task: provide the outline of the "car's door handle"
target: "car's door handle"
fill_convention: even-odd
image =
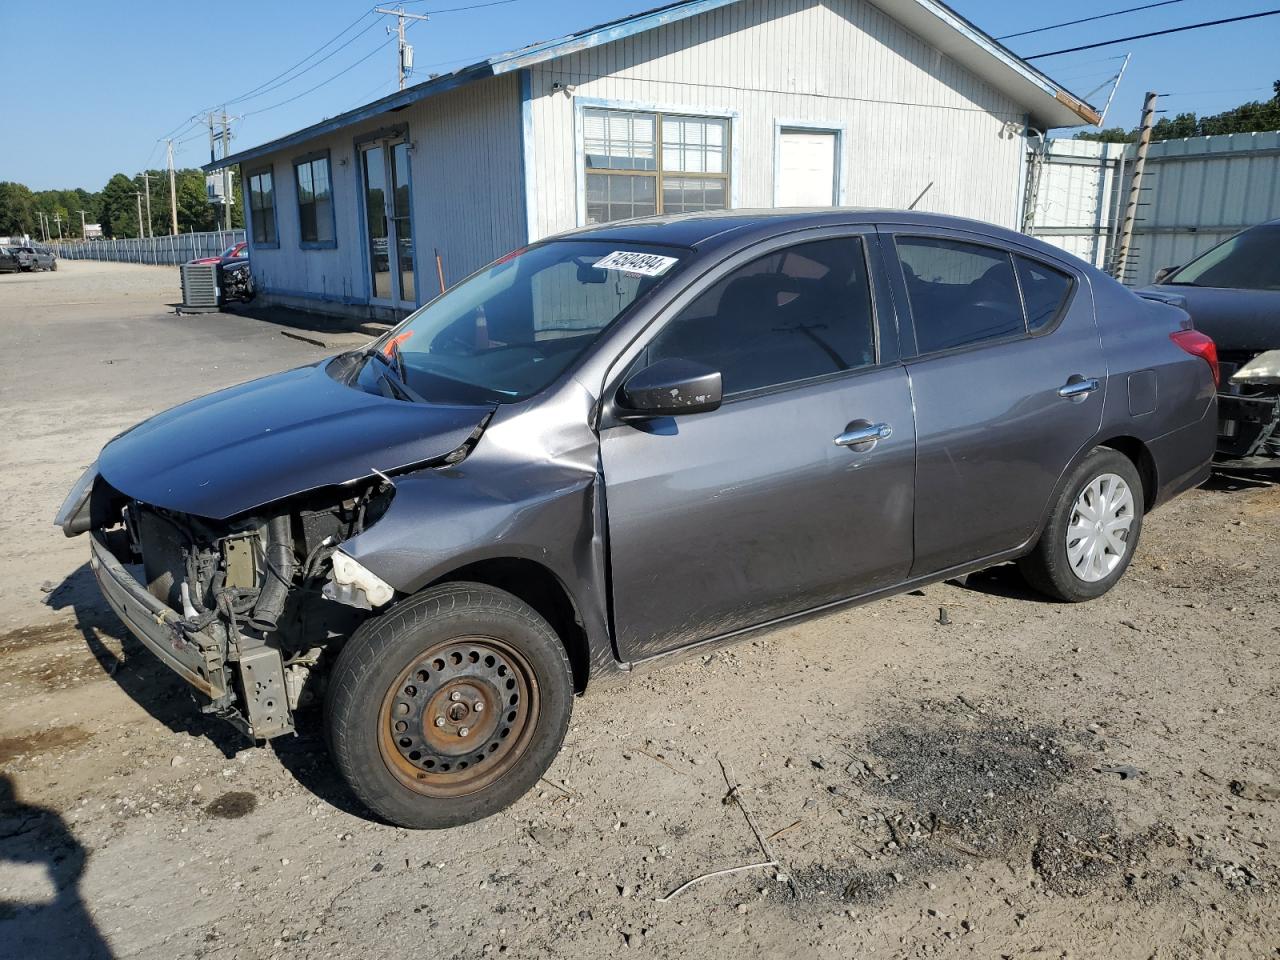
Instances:
[[[1099,386],[1098,378],[1073,377],[1065,384],[1058,389],[1058,395],[1063,398],[1070,399],[1082,398],[1097,390]]]
[[[870,443],[892,437],[892,427],[886,423],[868,423],[864,421],[855,421],[842,433],[833,439],[834,445],[847,447]]]

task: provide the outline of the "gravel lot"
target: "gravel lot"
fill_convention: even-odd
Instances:
[[[174,269],[67,262],[54,274],[0,276],[0,392],[7,426],[0,485],[0,957],[558,957],[1032,957],[1180,958],[1280,956],[1280,536],[1280,489],[1258,480],[1216,480],[1151,516],[1129,577],[1106,599],[1076,607],[1045,603],[1026,593],[1009,567],[814,621],[580,699],[565,749],[540,788],[497,818],[448,832],[412,833],[368,821],[335,779],[311,716],[298,738],[250,749],[228,728],[193,711],[184,688],[128,637],[96,595],[82,540],[67,541],[48,522],[65,491],[107,438],[144,416],[202,392],[332,353],[242,316],[177,317],[164,306],[178,296]],[[781,864],[709,878],[661,902],[691,877],[771,859]]]

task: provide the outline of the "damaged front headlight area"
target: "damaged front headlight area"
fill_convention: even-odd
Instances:
[[[99,477],[88,481],[93,544],[92,565],[106,599],[132,633],[202,695],[202,709],[227,720],[255,739],[269,738],[293,731],[293,711],[321,698],[327,666],[348,637],[371,615],[372,609],[390,602],[396,592],[339,548],[383,517],[394,495],[394,487],[384,479],[311,492],[224,521],[201,518],[130,499]]]
[[[90,501],[94,486],[98,476],[98,464],[96,459],[82,474],[64,500],[55,516],[54,524],[62,529],[66,537],[75,537],[87,532],[91,527],[91,516]]]
[[[1231,382],[1243,385],[1280,385],[1280,350],[1269,350],[1258,355],[1237,369],[1230,377]]]
[[[1280,460],[1280,348],[1255,354],[1244,352],[1225,352],[1219,356],[1223,383],[1218,395],[1218,446],[1216,459],[1223,465],[1245,468],[1271,468]]]

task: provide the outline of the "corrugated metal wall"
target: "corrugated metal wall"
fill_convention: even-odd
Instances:
[[[279,249],[253,249],[251,262],[260,289],[286,303],[300,294],[337,303],[363,303],[368,299],[369,285],[361,215],[363,199],[355,141],[379,129],[406,124],[411,144],[411,184],[417,264],[417,286],[420,303],[432,298],[437,290],[433,249],[441,250],[447,282],[453,283],[493,259],[496,253],[521,245],[525,235],[524,198],[522,193],[520,95],[516,76],[487,79],[346,128],[247,164],[243,172],[248,174],[271,164],[275,186]],[[338,243],[336,249],[302,249],[300,245],[293,158],[321,150],[329,150]]]
[[[802,121],[844,129],[840,176],[843,204],[904,208],[932,183],[917,209],[974,217],[1012,227],[1019,226],[1024,140],[1016,130],[1025,114],[1013,101],[862,0],[757,0],[727,7],[541,65],[530,70],[534,236],[544,236],[585,222],[579,201],[581,133],[575,128],[576,106],[589,102],[733,116],[733,203],[741,208],[773,205],[776,122]]]
[[[1245,227],[1280,217],[1280,132],[1193,138],[1153,143],[1150,147],[1142,197],[1125,282],[1137,286],[1148,284],[1161,267],[1183,264]],[[1051,141],[1041,162],[1033,157],[1028,168],[1028,232],[1102,267],[1110,267],[1116,222],[1128,194],[1133,147],[1068,140]],[[1126,164],[1122,181],[1116,174],[1119,162]]]
[[[1135,235],[1131,279],[1136,284],[1148,283],[1161,267],[1184,263],[1247,226],[1280,217],[1280,131],[1183,139],[1152,144],[1144,184],[1150,186]]]

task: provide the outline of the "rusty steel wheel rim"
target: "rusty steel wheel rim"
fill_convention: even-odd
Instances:
[[[389,770],[402,784],[427,797],[448,798],[475,793],[499,779],[521,758],[531,740],[539,712],[540,701],[537,681],[527,659],[507,643],[495,638],[471,637],[445,641],[426,650],[405,667],[386,691],[378,717],[378,749]]]

